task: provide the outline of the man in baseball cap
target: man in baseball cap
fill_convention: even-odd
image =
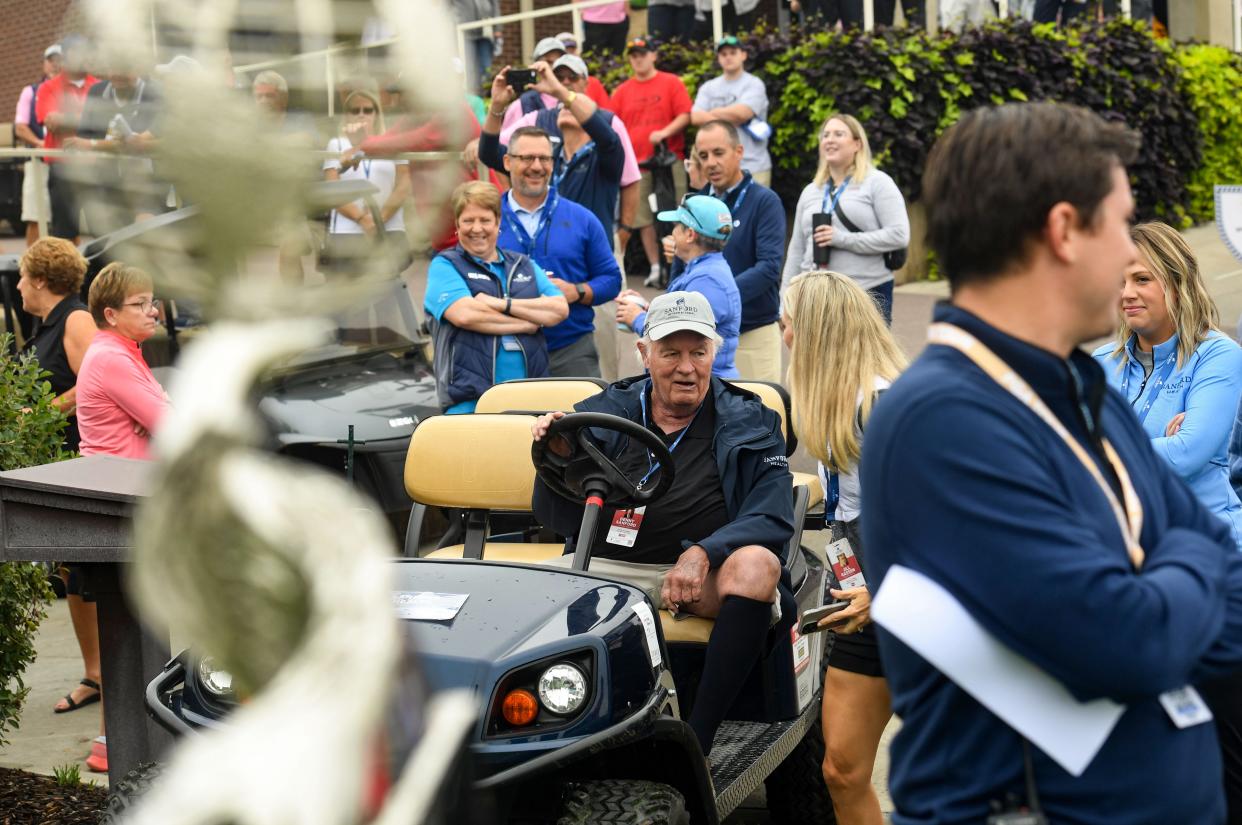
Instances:
[[[554,62],[566,53],[567,50],[565,44],[559,39],[555,37],[547,37],[540,40],[536,45],[532,54],[532,60],[535,61],[543,60],[550,63]]]
[[[577,412],[606,412],[646,426],[669,446],[676,483],[640,510],[603,508],[590,566],[591,574],[624,581],[644,591],[656,609],[714,619],[695,700],[687,721],[706,755],[722,720],[739,697],[768,640],[787,639],[798,608],[781,581],[781,556],[793,532],[793,495],[780,418],[755,395],[711,375],[717,329],[712,308],[697,292],[674,292],[657,297],[651,304],[646,332],[638,345],[648,374],[624,379],[574,406]],[[581,528],[584,504],[563,499],[536,480],[532,508],[541,524],[561,535],[574,536]],[[661,471],[637,439],[618,437],[597,441],[598,448],[628,477],[655,485]],[[532,426],[532,437],[542,441],[559,412],[540,417]],[[548,448],[572,459],[573,445],[555,437]]]

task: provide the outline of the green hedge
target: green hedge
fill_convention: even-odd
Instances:
[[[745,36],[751,55],[750,70],[765,81],[771,103],[773,186],[789,205],[813,175],[816,159],[816,131],[827,113],[836,110],[854,113],[864,122],[876,159],[913,201],[918,199],[924,163],[935,137],[971,107],[1015,101],[1055,100],[1082,105],[1138,130],[1144,137],[1140,158],[1130,169],[1139,215],[1183,226],[1213,218],[1212,184],[1242,181],[1242,58],[1218,46],[1168,46],[1139,25],[1122,20],[1065,28],[1008,20],[958,34],[946,33],[933,37],[921,30],[881,29],[874,32],[755,32]],[[718,71],[706,44],[662,48],[659,67],[681,75],[691,92]],[[610,90],[629,75],[624,58],[605,56],[593,66]]]

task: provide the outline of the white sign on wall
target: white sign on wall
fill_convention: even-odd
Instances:
[[[1224,186],[1218,184],[1215,188],[1215,207],[1217,225],[1223,241],[1230,251],[1238,260],[1242,262],[1242,185]]]

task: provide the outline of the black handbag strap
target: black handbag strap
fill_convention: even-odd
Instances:
[[[839,203],[835,207],[835,213],[847,230],[852,233],[860,233],[861,231],[845,214],[842,210]]]

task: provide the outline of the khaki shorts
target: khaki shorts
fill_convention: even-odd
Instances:
[[[41,161],[32,159],[23,165],[22,199],[21,220],[27,223],[37,223],[41,220],[50,221],[50,202],[48,188],[47,168]]]
[[[635,219],[633,225],[636,229],[651,225],[654,220],[654,215],[650,205],[650,197],[653,193],[652,174],[651,170],[643,170],[639,183],[639,196]],[[679,160],[672,168],[676,202],[680,201],[687,191],[687,178],[683,162]]]
[[[644,591],[657,610],[663,608],[661,593],[664,577],[675,566],[671,564],[644,564],[620,561],[592,556],[587,571],[593,574],[622,581]],[[572,566],[574,556],[570,554],[542,563],[547,565],[568,568]]]
[[[740,379],[766,381],[778,384],[782,383],[782,341],[778,324],[774,323],[742,333],[739,337],[734,359]]]
[[[661,595],[664,578],[675,565],[671,564],[645,564],[628,562],[592,556],[588,568],[589,573],[624,582],[645,592],[657,611],[665,608]],[[779,592],[773,594],[770,626],[777,624],[782,616]],[[569,554],[541,563],[545,565],[570,568],[573,562],[573,555]]]

